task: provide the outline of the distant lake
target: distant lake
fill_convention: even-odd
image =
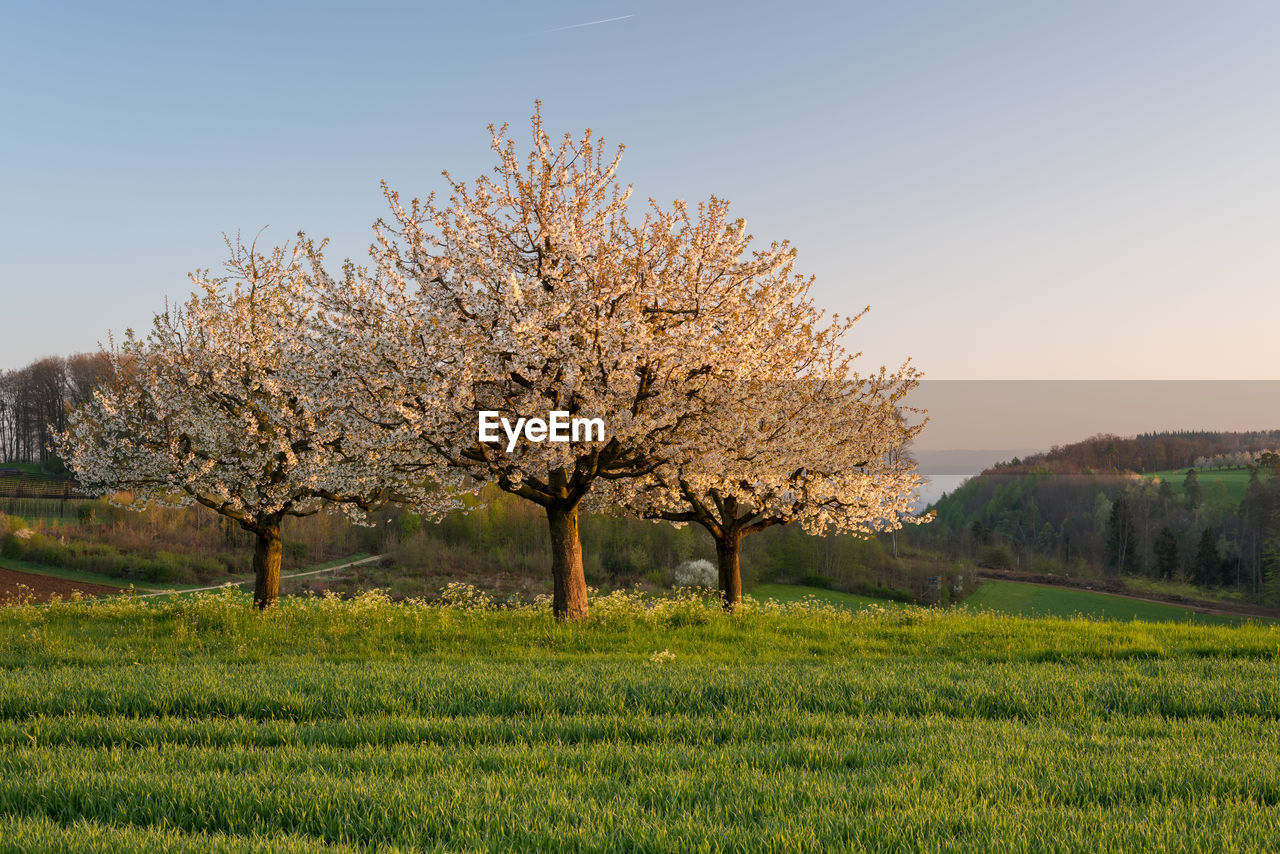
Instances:
[[[941,449],[915,450],[913,455],[917,461],[919,471],[928,481],[920,488],[920,499],[916,506],[916,510],[922,510],[945,494],[952,492],[968,478],[976,476],[997,462],[1006,461],[1036,453],[1038,449],[1026,447],[1012,448],[980,449]]]
[[[946,494],[951,493],[970,477],[976,476],[979,472],[975,472],[968,474],[939,474],[927,476],[927,482],[920,487],[920,498],[915,509],[922,510]]]

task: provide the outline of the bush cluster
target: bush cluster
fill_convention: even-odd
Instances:
[[[234,564],[225,558],[198,554],[183,554],[161,550],[149,554],[124,552],[109,544],[78,541],[73,543],[64,542],[49,535],[33,532],[29,529],[18,529],[6,534],[0,544],[0,556],[58,568],[91,572],[118,578],[134,578],[155,583],[214,580],[236,570]]]
[[[679,564],[674,571],[674,584],[677,588],[696,587],[718,589],[718,570],[710,561],[702,559],[687,560]]]

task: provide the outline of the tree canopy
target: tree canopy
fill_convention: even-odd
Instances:
[[[919,380],[913,367],[859,376],[842,344],[855,319],[826,318],[808,296],[812,279],[795,273],[795,249],[785,241],[758,245],[723,199],[628,209],[632,191],[617,180],[622,147],[609,151],[591,131],[552,140],[537,108],[531,120],[532,149],[521,156],[505,125],[490,129],[495,168],[468,183],[446,174],[449,198],[408,201],[384,184],[390,216],[377,224],[368,265],[345,264],[339,277],[325,272],[321,246],[306,239],[264,255],[235,242],[226,278],[196,274],[197,291],[183,308],[164,311],[145,340],[130,334],[111,355],[112,378],[72,419],[61,444],[87,486],[133,490],[138,502],[197,501],[235,520],[259,537],[260,605],[274,599],[281,518],[316,512],[324,499],[364,508],[393,495],[437,515],[486,482],[543,507],[550,528],[556,617],[583,617],[588,607],[577,519],[581,506],[624,506],[647,515],[702,524],[723,544],[722,574],[729,604],[741,597],[735,556],[739,538],[769,525],[798,521],[813,530],[876,531],[900,526],[918,480],[904,447],[916,432],[903,399]],[[567,442],[526,427],[522,441],[486,442],[484,418],[537,419],[589,419],[602,429]]]
[[[284,517],[314,514],[326,499],[344,506],[371,506],[385,497],[371,466],[352,459],[338,414],[345,403],[327,394],[314,373],[326,358],[306,336],[319,292],[317,277],[323,269],[322,247],[300,235],[297,243],[263,253],[230,239],[226,276],[213,276],[206,270],[191,275],[196,291],[181,306],[169,306],[155,316],[150,333],[142,338],[129,329],[121,343],[108,351],[109,373],[90,398],[74,411],[58,441],[59,450],[87,489],[110,494],[134,507],[199,503],[233,520],[255,536],[255,600],[263,608],[277,599],[281,552],[280,526]]]

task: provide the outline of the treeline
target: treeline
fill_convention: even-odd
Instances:
[[[920,539],[957,557],[994,567],[1083,575],[1109,574],[1183,580],[1203,586],[1229,588],[1254,601],[1280,605],[1280,473],[1276,456],[1267,456],[1266,465],[1229,473],[1247,480],[1241,496],[1222,476],[1191,470],[1179,481],[1123,475],[986,474],[971,480],[936,505],[937,523],[919,532]]]
[[[68,409],[88,399],[109,368],[107,357],[101,352],[76,354],[69,357],[52,356],[38,360],[22,368],[0,372],[0,461],[34,463],[61,469],[49,447],[52,436],[66,427]]]
[[[1101,434],[1086,440],[1064,446],[1055,446],[1047,452],[999,463],[982,473],[1005,475],[1041,473],[1054,474],[1075,474],[1140,473],[1184,469],[1213,460],[1237,458],[1242,454],[1255,454],[1280,447],[1280,430],[1245,432],[1188,431],[1151,433],[1130,437]]]

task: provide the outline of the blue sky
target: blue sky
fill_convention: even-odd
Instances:
[[[727,197],[760,240],[791,239],[820,303],[844,314],[872,305],[852,341],[870,366],[910,357],[936,379],[1280,379],[1280,4],[1143,2],[999,3],[682,3],[652,2],[293,4],[33,4],[5,10],[0,41],[0,367],[17,367],[41,355],[92,349],[112,330],[144,328],[163,302],[188,293],[187,271],[221,263],[221,232],[268,230],[277,242],[299,230],[332,238],[333,261],[363,254],[382,206],[380,179],[409,196],[441,189],[440,170],[468,179],[491,166],[486,124],[509,121],[522,141],[535,97],[552,132],[591,129],[627,146],[622,173],[641,199]]]

